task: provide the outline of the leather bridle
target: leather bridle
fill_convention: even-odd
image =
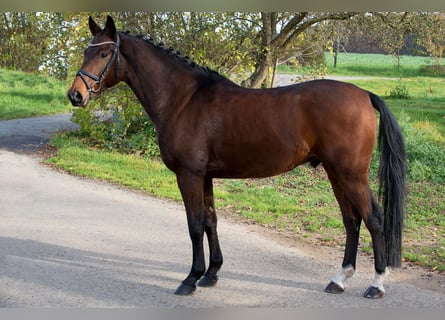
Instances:
[[[76,75],[80,76],[86,86],[89,93],[94,92],[92,93],[97,93],[101,91],[102,87],[102,83],[115,59],[116,61],[116,80],[118,79],[120,60],[119,54],[120,40],[119,34],[117,33],[116,42],[112,41],[108,41],[97,43],[93,43],[95,44],[90,43],[87,48],[91,47],[95,47],[107,44],[111,44],[115,46],[111,59],[107,63],[105,67],[99,76],[97,76],[89,72],[82,69],[79,70]],[[88,84],[86,77],[88,77],[94,81],[92,85]]]

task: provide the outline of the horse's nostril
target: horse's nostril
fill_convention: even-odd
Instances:
[[[73,106],[78,106],[82,103],[83,99],[83,98],[80,92],[76,90],[68,93],[68,96]]]
[[[79,103],[82,101],[82,95],[77,91],[75,91],[74,94],[74,100]]]

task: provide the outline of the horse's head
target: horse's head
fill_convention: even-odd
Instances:
[[[123,73],[120,69],[120,55],[119,51],[120,41],[120,37],[116,30],[114,22],[112,18],[108,15],[105,28],[101,29],[91,17],[89,19],[89,28],[94,37],[88,46],[84,53],[84,60],[80,70],[79,70],[71,87],[68,91],[68,96],[73,106],[86,106],[91,98],[93,98],[100,94],[103,90],[116,84],[122,80]]]

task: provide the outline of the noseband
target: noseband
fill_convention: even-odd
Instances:
[[[102,83],[106,75],[114,60],[116,60],[117,66],[115,74],[116,74],[116,81],[119,73],[120,59],[119,54],[120,38],[118,32],[116,42],[112,41],[108,41],[97,43],[92,44],[90,43],[87,48],[91,47],[95,47],[107,44],[111,44],[115,46],[111,59],[107,63],[105,67],[99,76],[97,76],[87,71],[81,69],[76,73],[82,79],[85,84],[87,88],[89,93],[91,92],[96,93],[100,92],[102,87]],[[95,82],[90,86],[86,80],[87,76]]]

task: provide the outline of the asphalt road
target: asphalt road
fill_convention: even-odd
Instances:
[[[43,165],[33,151],[47,140],[50,133],[58,128],[71,128],[68,116],[50,117],[9,121],[0,121],[0,307],[49,307],[53,308],[102,307],[302,307],[344,308],[375,307],[407,307],[412,308],[445,307],[445,292],[417,286],[420,273],[408,268],[394,271],[385,282],[387,293],[383,299],[373,301],[361,297],[374,275],[370,257],[359,256],[358,271],[348,283],[347,291],[341,295],[325,294],[323,289],[340,266],[342,255],[341,250],[301,247],[291,241],[279,241],[265,234],[256,227],[234,222],[227,218],[219,217],[219,233],[225,262],[219,274],[221,279],[215,288],[198,288],[192,297],[179,297],[172,294],[189,270],[191,261],[191,246],[187,230],[185,214],[182,205],[152,198],[137,192],[130,191],[107,184],[94,182],[55,171]]]
[[[0,121],[0,149],[18,152],[35,151],[43,145],[49,142],[50,136],[52,133],[61,130],[73,129],[78,126],[70,121],[71,115],[69,114],[62,114],[50,116],[21,119],[16,119],[4,121]]]

